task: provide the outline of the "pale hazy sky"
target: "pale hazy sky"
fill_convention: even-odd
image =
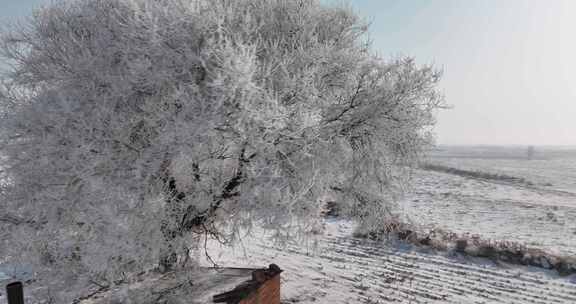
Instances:
[[[444,71],[441,88],[453,109],[442,111],[438,117],[437,135],[439,144],[523,144],[546,145],[576,145],[576,0],[351,0],[350,2],[360,14],[372,22],[371,35],[375,49],[384,57],[403,55],[413,56],[420,63],[433,63]],[[29,14],[33,7],[48,0],[1,0],[0,20]]]
[[[445,71],[441,87],[452,109],[439,113],[437,129],[438,142],[442,144],[511,144],[576,145],[576,0],[356,0],[350,2],[361,15],[365,16],[372,22],[371,36],[375,47],[383,57],[400,54],[414,56],[420,63],[433,63]]]

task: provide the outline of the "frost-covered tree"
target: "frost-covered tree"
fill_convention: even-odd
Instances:
[[[325,6],[314,0],[76,0],[57,3],[34,12],[27,23],[3,33],[0,46],[4,60],[11,65],[0,92],[0,163],[2,178],[0,213],[0,256],[6,257],[4,262],[32,265],[39,286],[48,286],[64,304],[89,284],[109,285],[127,278],[128,274],[155,267],[166,270],[186,263],[199,237],[209,236],[231,244],[240,230],[256,225],[275,230],[277,239],[312,230],[318,221],[319,198],[331,191],[340,196],[344,214],[367,225],[379,225],[391,214],[390,203],[400,168],[410,164],[430,142],[435,110],[443,101],[436,88],[440,73],[430,67],[416,65],[412,59],[383,60],[374,55],[363,38],[368,26],[347,8]]]

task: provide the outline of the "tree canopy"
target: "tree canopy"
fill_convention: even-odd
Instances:
[[[26,24],[4,32],[0,48],[3,59],[12,64],[0,91],[0,164],[2,179],[0,214],[0,256],[6,256],[6,262],[33,265],[39,285],[58,292],[61,299],[73,299],[79,288],[94,283],[109,284],[157,264],[168,268],[185,263],[201,235],[233,243],[241,229],[257,225],[275,230],[277,238],[288,237],[294,231],[307,232],[318,224],[321,197],[332,191],[340,197],[345,215],[368,225],[380,225],[391,213],[390,204],[398,169],[414,161],[431,141],[435,113],[443,101],[436,87],[441,74],[431,66],[419,66],[411,59],[384,60],[376,56],[365,39],[368,26],[348,8],[323,5],[315,0],[81,0],[59,2],[36,11]]]

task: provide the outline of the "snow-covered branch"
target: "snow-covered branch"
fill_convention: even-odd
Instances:
[[[132,273],[160,265],[173,267],[188,261],[190,248],[199,247],[199,236],[209,235],[225,242],[234,242],[239,230],[257,224],[282,231],[297,222],[303,233],[318,221],[321,199],[334,186],[341,187],[348,216],[365,222],[385,220],[402,167],[411,162],[431,140],[429,129],[434,125],[434,111],[443,104],[436,87],[440,74],[430,67],[419,67],[410,59],[386,61],[372,55],[365,40],[366,24],[347,8],[324,6],[318,1],[251,0],[227,1],[189,0],[80,0],[59,2],[36,11],[27,25],[3,34],[0,45],[1,55],[14,65],[0,89],[0,161],[2,184],[0,192],[3,208],[20,217],[1,215],[0,224],[8,228],[0,232],[0,254],[36,267],[39,281],[52,290],[62,290],[61,299],[69,299],[79,287],[90,285],[89,280],[112,283]],[[31,231],[42,218],[42,229]]]

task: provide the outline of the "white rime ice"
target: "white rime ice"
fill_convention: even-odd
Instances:
[[[367,25],[348,8],[320,5],[320,1],[256,0],[79,0],[58,2],[38,10],[27,21],[3,32],[0,47],[2,58],[12,68],[4,74],[0,94],[0,162],[2,185],[0,189],[0,256],[3,263],[27,265],[33,268],[37,299],[55,298],[56,303],[68,303],[89,286],[109,286],[130,280],[130,275],[153,267],[168,268],[186,264],[191,251],[207,236],[230,244],[237,239],[239,231],[256,224],[275,231],[276,239],[306,235],[318,224],[320,198],[330,193],[339,197],[345,215],[366,225],[380,225],[393,212],[392,202],[405,166],[417,158],[424,147],[430,144],[435,111],[444,104],[436,88],[441,73],[429,66],[417,66],[411,58],[383,60],[371,52],[366,38]]]

